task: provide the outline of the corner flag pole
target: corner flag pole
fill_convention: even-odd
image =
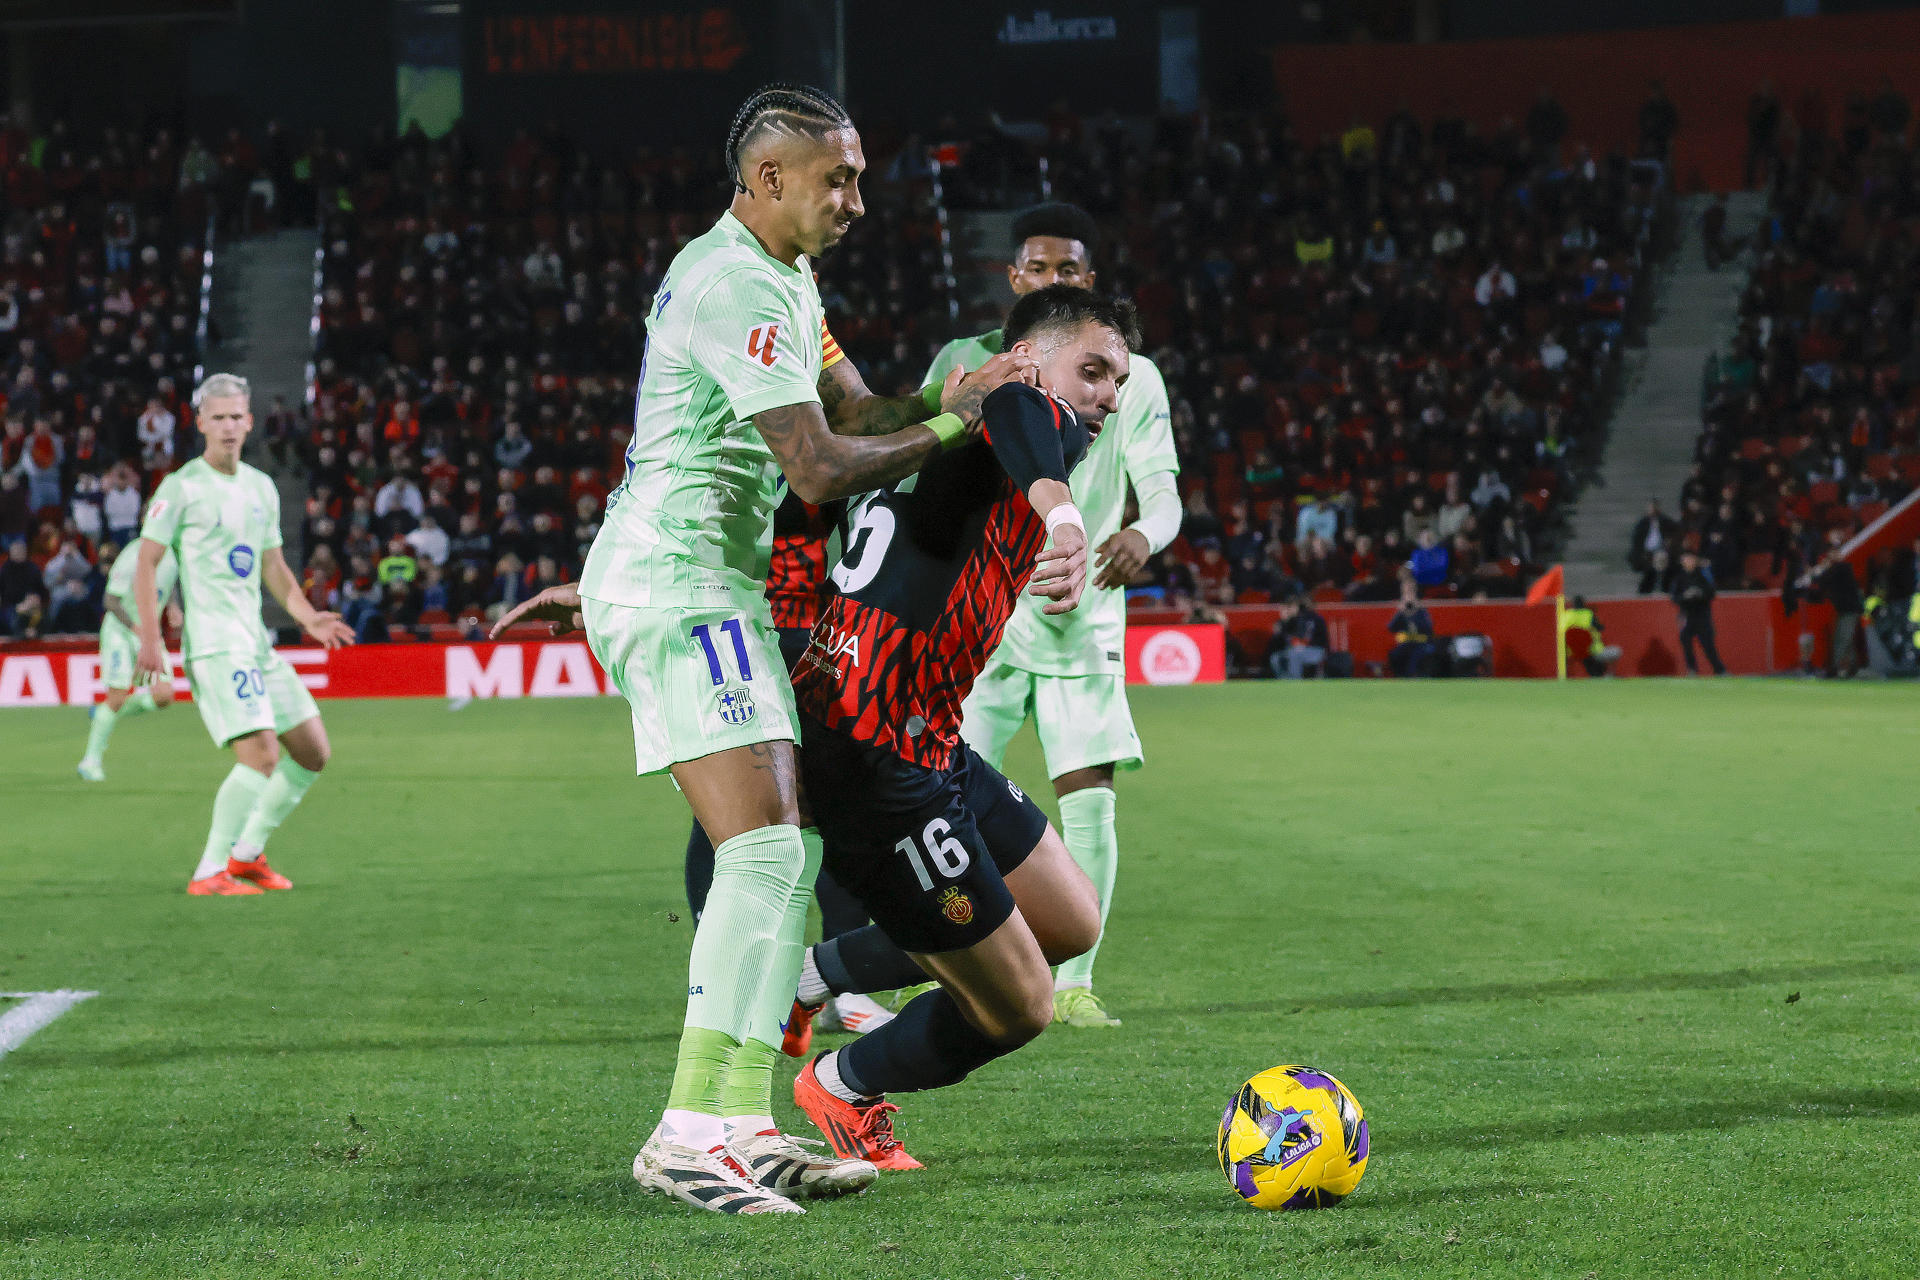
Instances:
[[[1557,679],[1563,682],[1567,677],[1567,664],[1564,617],[1565,613],[1565,596],[1557,593],[1554,598],[1555,616]]]
[[[1527,606],[1542,605],[1550,594],[1554,600],[1556,665],[1557,679],[1566,679],[1565,633],[1564,626],[1565,604],[1565,577],[1563,564],[1556,564],[1530,585],[1525,598]]]

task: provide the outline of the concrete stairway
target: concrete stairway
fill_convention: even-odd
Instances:
[[[222,340],[207,354],[207,372],[233,372],[249,379],[258,431],[277,394],[297,410],[304,403],[306,370],[312,352],[310,332],[317,232],[305,228],[284,230],[218,245],[214,266],[213,313]],[[247,461],[274,474],[281,488],[283,527],[291,558],[305,498],[304,476],[278,474],[262,435],[258,434],[248,447]]]
[[[246,460],[273,475],[281,495],[282,529],[288,560],[297,567],[303,560],[298,541],[307,489],[304,475],[277,465],[265,444],[263,422],[277,394],[297,411],[304,403],[307,365],[311,356],[311,324],[317,232],[299,227],[216,245],[213,288],[213,316],[222,339],[207,353],[206,372],[232,372],[250,380],[257,435],[249,443]],[[268,625],[285,625],[288,621],[276,603],[267,601]]]
[[[1710,272],[1704,259],[1698,225],[1709,198],[1697,196],[1681,201],[1679,247],[1656,275],[1655,317],[1649,328],[1645,353],[1628,352],[1626,388],[1614,411],[1600,474],[1585,490],[1570,518],[1572,529],[1565,556],[1569,590],[1595,596],[1633,593],[1638,578],[1627,566],[1626,553],[1633,526],[1653,497],[1672,513],[1700,430],[1701,375],[1708,352],[1724,348],[1736,330],[1738,301],[1747,283],[1748,265],[1745,254]],[[1729,199],[1727,239],[1744,242],[1765,214],[1765,197],[1758,193],[1736,193]]]

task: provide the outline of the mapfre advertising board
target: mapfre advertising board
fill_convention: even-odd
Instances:
[[[285,648],[277,650],[316,698],[397,697],[496,698],[592,697],[616,692],[582,639],[490,644],[399,644],[355,646],[331,651],[317,648]],[[49,649],[13,649],[0,654],[0,708],[92,705],[104,695],[96,652]],[[1126,672],[1131,683],[1178,684],[1217,682],[1225,678],[1223,633],[1218,626],[1155,626],[1129,629]],[[191,697],[191,690],[179,653],[172,654],[176,692]]]
[[[582,639],[525,643],[364,645],[329,651],[317,648],[289,648],[277,650],[316,698],[393,697],[499,698],[596,696],[614,691]],[[101,696],[97,655],[91,652],[10,652],[0,655],[0,707],[89,705]],[[178,653],[173,655],[176,691],[191,694]]]

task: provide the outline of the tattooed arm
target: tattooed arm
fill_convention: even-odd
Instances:
[[[920,394],[885,398],[872,393],[851,360],[841,359],[821,373],[818,388],[824,413],[832,432],[845,436],[886,436],[932,416]],[[1025,357],[1003,355],[994,357],[971,375],[949,376],[943,387],[939,412],[956,414],[971,428],[979,426],[983,401],[989,392],[1012,376],[1027,382]]]
[[[910,424],[887,435],[869,438],[834,433],[819,403],[806,402],[760,411],[751,419],[778,462],[791,490],[806,502],[816,504],[877,489],[912,474],[941,450],[941,439],[925,424]]]

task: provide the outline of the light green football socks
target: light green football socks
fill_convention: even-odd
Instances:
[[[232,856],[243,861],[250,861],[261,856],[269,839],[285,819],[300,802],[320,773],[305,768],[283,753],[267,786],[247,818],[236,840]]]
[[[121,720],[157,710],[150,688],[142,688],[134,691],[125,701],[117,712],[104,702],[97,704],[93,710],[84,759],[98,763],[102,760],[114,729]]]
[[[216,794],[208,838],[193,879],[198,880],[224,871],[231,847],[252,810],[269,785],[268,777],[243,764],[235,763]]]
[[[809,856],[798,827],[780,824],[747,832],[716,846],[713,884],[696,930],[689,960],[689,991],[685,1024],[661,1136],[705,1151],[724,1139],[721,1115],[757,1105],[770,1113],[774,1042],[779,1037],[779,1013],[768,1028],[763,1021],[775,975],[786,971],[783,961],[794,895]],[[741,1085],[729,1091],[729,1078],[737,1055],[741,1072]],[[790,1004],[795,976],[787,975],[786,998]],[[797,973],[798,947],[794,947],[793,964]]]
[[[1091,786],[1067,794],[1059,800],[1063,839],[1072,857],[1092,881],[1098,899],[1102,938],[1111,904],[1117,872],[1118,844],[1115,823],[1115,792],[1107,786]],[[1062,963],[1056,970],[1056,990],[1091,988],[1094,963],[1100,942],[1096,939],[1095,946],[1082,955]]]

